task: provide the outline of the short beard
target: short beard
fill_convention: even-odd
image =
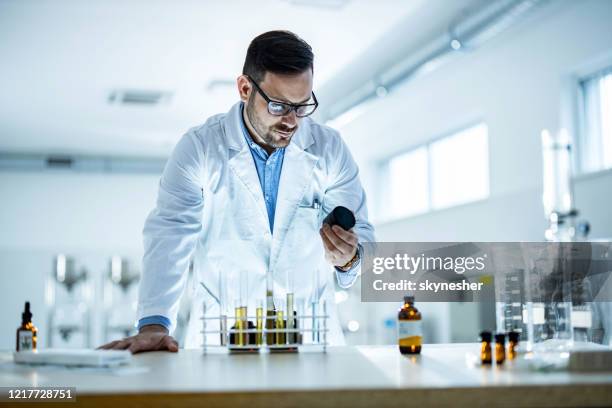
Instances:
[[[275,149],[278,148],[274,143],[273,139],[269,131],[267,131],[265,126],[260,122],[258,118],[255,114],[253,106],[254,102],[254,93],[252,93],[247,103],[246,108],[246,113],[250,123],[259,138],[267,145]]]
[[[277,149],[287,147],[284,145],[279,145],[275,142],[273,134],[271,128],[267,128],[258,118],[254,112],[253,101],[255,94],[251,92],[251,94],[245,108],[247,117],[251,125],[255,131],[257,135],[256,136],[268,146],[274,149]]]

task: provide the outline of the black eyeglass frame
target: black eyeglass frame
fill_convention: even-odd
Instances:
[[[268,97],[267,95],[259,86],[254,80],[247,75],[245,75],[254,86],[267,103],[268,112],[274,116],[283,116],[287,115],[291,113],[291,111],[295,111],[297,117],[303,118],[312,115],[317,109],[319,104],[313,90],[312,95],[314,103],[304,104],[296,104],[274,100]],[[271,103],[273,103],[285,106],[287,110],[285,114],[276,114],[271,111],[270,106]],[[301,107],[309,107],[314,105],[314,109],[306,115],[299,115],[297,109]]]

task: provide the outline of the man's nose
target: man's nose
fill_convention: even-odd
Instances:
[[[295,110],[290,111],[288,114],[283,116],[282,124],[287,126],[290,127],[294,127],[297,123],[297,118]]]

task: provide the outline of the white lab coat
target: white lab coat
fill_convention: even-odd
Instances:
[[[352,210],[356,217],[355,230],[361,242],[374,242],[373,226],[367,221],[366,197],[358,177],[358,168],[337,131],[304,118],[285,152],[276,205],[274,231],[270,233],[266,207],[253,159],[241,129],[241,104],[237,102],[228,113],[211,117],[204,125],[191,129],[178,143],[167,163],[160,181],[157,205],[147,219],[144,228],[145,251],[138,306],[138,319],[154,315],[166,316],[175,327],[179,301],[185,285],[189,260],[194,259],[195,274],[192,305],[185,343],[185,348],[200,347],[202,342],[200,317],[205,304],[207,314],[219,316],[220,307],[230,314],[240,297],[248,303],[249,315],[254,314],[257,301],[265,301],[267,273],[273,283],[275,297],[284,298],[286,291],[292,287],[297,302],[309,303],[315,297],[325,298],[330,316],[330,344],[343,344],[343,338],[334,303],[334,275],[341,287],[350,287],[357,277],[359,267],[351,274],[337,272],[324,260],[324,250],[318,231],[325,215],[339,204]],[[210,342],[219,341],[217,335],[209,338]],[[322,205],[316,209],[316,200]]]

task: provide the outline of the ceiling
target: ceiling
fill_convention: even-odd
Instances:
[[[0,1],[0,152],[165,157],[186,129],[204,122],[212,114],[226,111],[238,98],[234,80],[240,73],[247,46],[255,35],[271,29],[290,29],[310,43],[315,53],[315,89],[326,88],[366,52],[380,46],[379,41],[394,25],[411,23],[415,33],[426,33],[434,26],[446,23],[453,9],[474,1],[420,0],[281,0],[185,1],[137,0],[40,1],[28,0]],[[114,90],[162,91],[170,96],[164,102],[149,106],[109,103],[109,97]],[[421,19],[424,10],[429,10],[430,20]],[[438,22],[430,10],[441,10]]]

